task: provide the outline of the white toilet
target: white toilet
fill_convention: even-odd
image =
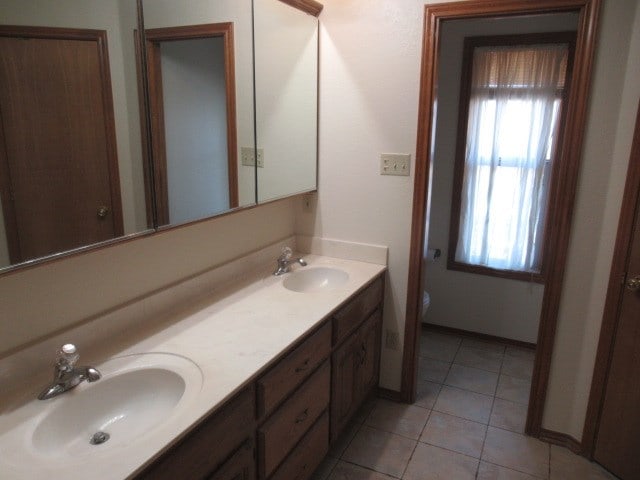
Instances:
[[[441,249],[428,249],[426,256],[423,260],[423,270],[426,270],[427,266],[426,265],[427,262],[435,262],[441,255]],[[426,317],[426,313],[429,307],[430,303],[430,296],[428,292],[424,289],[423,294],[422,319],[422,323],[428,323]]]
[[[423,295],[422,318],[422,323],[427,323],[426,314],[430,304],[430,296],[428,292],[424,290]]]

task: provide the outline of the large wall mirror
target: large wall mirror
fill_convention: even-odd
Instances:
[[[103,242],[207,218],[239,208],[316,189],[317,138],[318,14],[323,6],[312,0],[140,0],[0,0],[3,13],[0,29],[0,271]],[[145,19],[142,28],[139,22],[138,5]]]
[[[152,227],[146,206],[134,35],[138,21],[135,0],[0,0],[2,15],[0,22],[0,199],[0,268],[34,260],[88,245],[144,231]]]
[[[254,0],[255,33],[256,109],[256,139],[260,161],[257,168],[258,190],[258,201],[262,202],[297,193],[315,190],[317,182],[318,54],[318,19],[279,0]]]

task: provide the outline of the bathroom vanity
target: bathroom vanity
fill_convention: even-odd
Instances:
[[[193,431],[144,470],[136,479],[172,479],[179,478],[227,480],[273,479],[284,480],[309,478],[328,451],[330,441],[337,438],[358,408],[373,390],[378,381],[383,293],[383,277],[378,275],[374,280],[278,357],[270,368],[196,426]]]
[[[105,479],[180,479],[253,480],[309,478],[357,409],[374,390],[378,380],[385,266],[383,261],[372,263],[309,254],[304,256],[308,264],[278,278],[272,274],[280,244],[225,265],[142,301],[146,319],[120,321],[120,331],[101,338],[114,323],[114,315],[96,320],[7,358],[0,366],[8,385],[20,387],[11,397],[3,393],[0,421],[0,471],[5,479],[27,479],[48,476]],[[41,401],[35,398],[50,379],[56,346],[60,343],[75,342],[81,355],[80,362],[98,368],[103,378],[91,384],[85,382],[52,399]],[[176,302],[175,295],[196,290],[201,293],[185,302]],[[111,437],[100,444],[92,444],[92,439],[103,432]],[[129,305],[123,312],[136,311],[135,305]],[[382,246],[380,258],[386,258],[386,249]]]

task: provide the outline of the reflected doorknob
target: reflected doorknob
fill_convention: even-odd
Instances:
[[[103,219],[109,214],[109,208],[106,206],[99,206],[97,210],[97,214],[98,218]]]
[[[627,289],[631,291],[636,291],[640,290],[640,276],[635,276],[635,277],[628,279],[626,285]]]

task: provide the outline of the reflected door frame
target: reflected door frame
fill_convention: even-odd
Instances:
[[[151,162],[153,166],[153,183],[156,211],[156,221],[158,226],[169,224],[169,204],[165,134],[160,43],[164,42],[222,37],[223,41],[227,121],[228,180],[229,190],[229,209],[239,207],[237,153],[237,138],[234,33],[232,21],[220,23],[149,29],[144,30],[145,41],[150,109],[151,113]]]

